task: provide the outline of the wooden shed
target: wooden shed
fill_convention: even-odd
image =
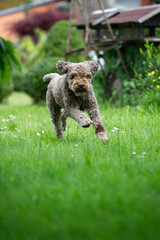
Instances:
[[[90,46],[95,45],[101,46],[102,45],[111,45],[114,41],[118,42],[123,41],[123,42],[132,41],[144,41],[147,39],[153,42],[160,42],[160,5],[158,4],[149,6],[141,7],[129,10],[125,10],[115,9],[107,11],[106,15],[111,26],[115,37],[115,41],[111,38],[106,26],[106,23],[102,14],[96,15],[91,15],[89,23],[90,29],[92,30],[90,35],[89,44]],[[84,25],[83,21],[80,21],[75,24],[79,29],[84,29],[85,25]]]

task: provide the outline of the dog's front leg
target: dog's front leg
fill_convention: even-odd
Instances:
[[[86,105],[86,109],[88,113],[89,114],[92,121],[93,121],[93,125],[95,130],[95,133],[98,138],[104,140],[102,141],[107,141],[109,140],[107,136],[106,131],[102,123],[100,114],[98,105],[95,95],[93,91],[91,91],[87,99]]]
[[[67,115],[72,118],[76,120],[81,126],[85,128],[85,127],[89,127],[92,123],[92,121],[87,117],[85,113],[77,108],[70,107],[66,109]]]

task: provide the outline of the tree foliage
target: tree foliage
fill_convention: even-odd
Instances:
[[[0,83],[5,85],[6,84],[10,81],[12,75],[13,67],[15,67],[19,69],[20,71],[21,67],[20,62],[17,54],[15,53],[14,48],[11,42],[9,41],[7,41],[0,37]]]
[[[64,58],[66,49],[67,39],[68,32],[69,22],[65,20],[63,20],[58,22],[49,30],[48,35],[46,43],[44,47],[44,53],[48,58],[48,56],[52,57],[56,56],[60,58]],[[82,38],[80,32],[74,27],[72,27],[71,36],[71,41],[70,48],[72,49],[76,48],[80,48],[84,46]],[[72,54],[69,58],[70,61],[76,62],[80,62],[84,60],[84,58],[83,53],[74,53],[76,54]]]
[[[55,10],[48,10],[44,12],[33,12],[28,14],[28,17],[22,20],[16,22],[12,24],[12,28],[11,30],[15,32],[20,36],[18,37],[31,36],[36,42],[38,41],[38,37],[35,33],[35,29],[38,28],[43,29],[41,30],[47,31],[58,21],[62,20],[63,19],[69,19],[69,14],[66,12]]]
[[[9,41],[7,41],[0,37],[0,103],[4,97],[8,95],[11,91],[11,80],[13,69],[14,68],[18,68],[16,69],[21,70],[21,67],[18,55],[15,53],[14,48],[11,42]]]

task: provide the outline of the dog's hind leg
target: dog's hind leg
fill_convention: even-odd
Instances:
[[[51,91],[48,89],[46,98],[48,107],[52,121],[52,122],[54,125],[57,138],[63,138],[63,131],[61,117],[61,109],[56,103],[53,96],[52,95]]]

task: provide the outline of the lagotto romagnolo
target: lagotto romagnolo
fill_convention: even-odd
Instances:
[[[65,131],[67,126],[67,117],[74,119],[84,128],[88,127],[93,124],[95,131],[96,136],[106,142],[108,139],[106,132],[101,120],[99,109],[95,95],[91,83],[92,76],[98,71],[98,63],[93,61],[87,61],[79,63],[66,62],[62,61],[58,61],[56,66],[59,73],[63,73],[63,76],[56,73],[49,73],[43,77],[44,82],[50,81],[46,95],[46,99],[51,118],[54,125],[57,138],[63,138],[63,131]],[[89,119],[84,112],[85,109],[88,113],[90,117]]]

